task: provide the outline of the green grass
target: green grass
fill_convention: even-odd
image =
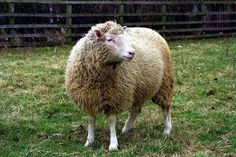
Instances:
[[[175,81],[174,96],[172,107],[173,130],[170,137],[167,138],[163,136],[162,111],[157,105],[147,102],[137,120],[134,128],[127,135],[120,135],[121,129],[129,113],[123,113],[119,115],[117,124],[119,147],[119,152],[108,152],[109,138],[109,129],[104,115],[99,115],[97,119],[96,140],[92,147],[85,149],[83,146],[86,140],[86,133],[87,121],[85,114],[73,107],[65,92],[64,85],[64,74],[65,66],[71,46],[53,47],[47,48],[28,48],[2,49],[0,52],[0,156],[103,156],[192,156],[198,157],[213,156],[235,156],[236,150],[236,138],[233,134],[235,129],[234,94],[234,78],[233,59],[236,58],[236,53],[233,53],[233,38],[221,38],[217,39],[210,39],[169,42],[172,52],[175,74]]]

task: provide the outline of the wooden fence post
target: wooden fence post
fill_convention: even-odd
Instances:
[[[67,36],[68,41],[72,41],[72,35],[71,37],[72,33],[72,16],[71,18],[72,12],[72,4],[67,4],[66,9],[66,16],[67,14],[66,19],[66,24],[68,29],[67,30],[67,34],[66,32]]]
[[[162,28],[163,30],[166,29],[165,22],[166,24],[166,15],[163,14],[166,14],[166,4],[162,4],[164,5],[161,5],[161,10],[162,18],[161,16]],[[163,35],[165,36],[165,32]]]
[[[13,3],[9,3],[8,9],[8,13],[14,13],[15,11],[15,4]],[[14,17],[10,17],[9,19],[9,23],[10,25],[14,25],[15,23],[15,18]],[[14,33],[13,29],[11,29],[10,33],[12,33],[10,34]]]
[[[120,4],[119,6],[118,17],[118,21],[120,25],[121,23],[121,26],[124,22],[124,16],[123,18],[124,12],[124,4]]]
[[[206,18],[207,14],[207,8],[205,4],[204,3],[203,1],[201,7],[202,14],[203,12],[202,18],[203,24],[202,28],[203,26],[203,31],[205,30],[206,26],[206,20],[207,16]],[[204,32],[202,32],[202,33],[203,33]]]
[[[15,4],[13,3],[9,3],[8,13],[9,12],[10,13],[14,13],[15,11]],[[14,25],[15,23],[15,21],[14,17],[10,17],[9,24]]]

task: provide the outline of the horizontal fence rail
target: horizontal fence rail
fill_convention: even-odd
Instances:
[[[30,3],[49,4],[203,4],[201,3],[208,4],[231,4],[235,1],[231,0],[224,0],[226,1],[220,0],[202,0],[196,1],[198,0],[194,0],[184,1],[186,0],[180,1],[171,0],[167,1],[163,1],[145,0],[132,0],[134,1],[129,0],[125,1],[126,0],[121,1],[123,0],[79,0],[81,1],[75,0],[1,0],[1,2],[6,3]]]
[[[170,40],[175,39],[211,37],[232,36],[236,33],[236,2],[231,0],[224,0],[213,1],[215,0],[177,1],[172,0],[166,1],[143,0],[135,1],[116,0],[112,1],[106,0],[95,1],[89,0],[85,1],[65,0],[0,0],[0,47],[29,46],[60,45],[66,42],[74,42],[81,38],[93,25],[110,20],[114,20],[123,25],[133,27],[137,26],[142,27],[148,27],[157,31],[166,38]]]

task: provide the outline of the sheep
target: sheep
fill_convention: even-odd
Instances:
[[[164,117],[164,134],[169,135],[172,128],[171,119],[170,107],[172,96],[173,83],[172,64],[170,54],[170,50],[167,43],[164,38],[155,31],[148,28],[134,27],[130,27],[122,26],[112,21],[98,24],[92,27],[85,36],[78,41],[72,50],[67,63],[65,77],[66,91],[76,107],[83,111],[87,114],[88,122],[88,135],[85,147],[90,146],[94,141],[94,135],[96,115],[100,113],[107,114],[108,122],[110,129],[110,140],[109,151],[117,150],[118,144],[116,133],[116,118],[118,113],[125,111],[129,111],[129,116],[124,125],[121,133],[126,133],[131,129],[138,114],[141,110],[142,105],[146,100],[150,99],[162,108]]]

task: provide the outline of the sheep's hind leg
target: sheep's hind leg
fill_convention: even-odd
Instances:
[[[167,67],[167,72],[164,77],[164,79],[161,86],[160,85],[160,89],[152,99],[153,102],[157,104],[162,108],[164,117],[164,134],[169,135],[171,131],[172,127],[171,120],[171,114],[170,109],[172,98],[173,82],[173,78],[171,72],[172,74],[172,69],[171,67]],[[166,74],[168,73],[169,75]]]
[[[133,126],[135,119],[136,121],[137,116],[140,111],[140,107],[137,112],[137,110],[133,110],[131,111],[129,116],[125,123],[125,124],[122,130],[122,133],[127,133]]]
[[[110,140],[109,151],[119,150],[118,149],[118,143],[116,133],[116,115],[109,115],[108,120],[109,125],[110,129]]]
[[[169,135],[171,131],[172,127],[171,120],[171,114],[169,106],[164,106],[163,108],[164,122],[164,133],[165,135]]]
[[[165,135],[169,135],[171,131],[172,127],[171,119],[170,104],[171,103],[168,103],[168,101],[164,101],[165,98],[166,100],[166,97],[162,97],[159,95],[155,95],[157,96],[153,98],[152,101],[157,104],[161,107],[163,111],[164,121],[164,133]],[[170,102],[171,99],[169,99],[169,101]]]
[[[84,146],[87,147],[91,145],[94,141],[94,137],[95,123],[95,117],[91,115],[86,116],[88,117],[88,123],[89,121],[88,128],[88,133],[87,140]]]
[[[164,133],[165,135],[169,135],[171,131],[172,127],[171,117],[170,106],[171,105],[164,105],[164,103],[160,101],[156,100],[158,99],[153,98],[152,101],[157,104],[161,107],[163,111],[164,121]]]

